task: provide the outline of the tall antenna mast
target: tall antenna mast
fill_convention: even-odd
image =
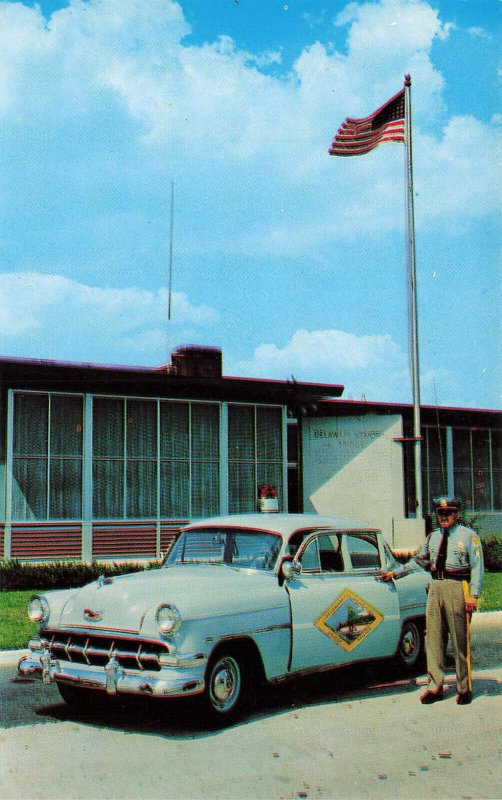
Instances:
[[[170,234],[169,257],[168,293],[168,320],[171,321],[172,299],[172,273],[173,251],[173,229],[174,207],[174,182],[172,179],[171,184],[171,192],[170,215]]]
[[[170,357],[170,326],[172,310],[172,278],[173,256],[173,233],[174,211],[174,181],[171,180],[170,216],[170,227],[169,250],[168,281],[168,313],[167,336],[167,357],[169,363]]]

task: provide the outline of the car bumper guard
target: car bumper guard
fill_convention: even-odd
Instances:
[[[205,689],[204,674],[206,658],[199,654],[192,659],[180,661],[180,666],[163,667],[159,672],[125,670],[119,663],[117,659],[112,655],[104,667],[80,664],[53,658],[47,648],[21,658],[18,665],[18,673],[24,677],[40,677],[45,685],[58,682],[104,691],[109,695],[123,694],[148,695],[162,697],[179,697],[200,693]]]

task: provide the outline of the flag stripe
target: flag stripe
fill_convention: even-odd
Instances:
[[[340,127],[329,150],[330,155],[348,156],[365,154],[382,143],[391,141],[405,142],[405,97],[403,89],[371,115],[362,119],[347,118]]]
[[[404,126],[401,121],[396,123],[390,123],[378,131],[353,131],[349,129],[342,129],[337,135],[335,144],[349,145],[352,143],[373,143],[377,144],[379,140],[386,136],[396,136],[404,137]]]

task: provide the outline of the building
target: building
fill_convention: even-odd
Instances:
[[[425,533],[423,520],[416,518],[413,406],[359,401],[328,400],[321,403],[315,415],[306,416],[300,421],[303,474],[303,501],[305,509],[329,514],[332,510],[371,522],[384,530],[387,540],[397,549],[407,549],[421,542]],[[483,533],[502,533],[502,413],[497,411],[421,406],[422,490],[426,530],[433,517],[433,498],[445,494],[455,494],[462,498],[464,505],[463,513]]]
[[[415,518],[413,463],[409,441],[412,407],[340,400],[344,386],[290,381],[259,380],[224,376],[220,349],[184,346],[173,351],[171,364],[158,368],[98,365],[11,358],[0,358],[0,557],[25,559],[153,559],[165,552],[182,524],[197,517],[256,510],[259,486],[270,483],[277,491],[279,509],[340,514],[380,525],[395,548],[413,546],[423,538],[424,522]],[[425,502],[429,510],[432,497],[445,490],[455,491],[466,499],[469,512],[478,515],[488,530],[499,530],[502,522],[501,459],[501,412],[423,407],[423,478]]]

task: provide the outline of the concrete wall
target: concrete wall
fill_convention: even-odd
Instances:
[[[302,425],[303,475],[304,510],[325,514],[334,514],[366,522],[382,529],[389,544],[399,550],[418,546],[424,540],[424,522],[404,517],[404,481],[402,445],[394,439],[402,437],[402,419],[400,415],[366,415],[361,417],[318,418],[305,420]]]

